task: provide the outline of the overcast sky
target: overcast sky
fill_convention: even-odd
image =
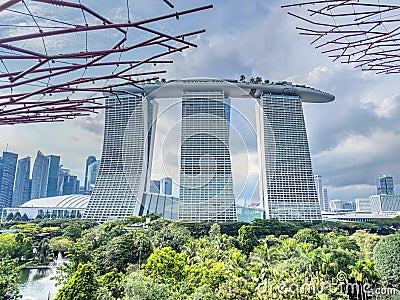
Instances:
[[[184,16],[172,26],[162,25],[167,32],[177,33],[206,27],[207,32],[193,39],[199,46],[173,56],[174,64],[162,66],[169,72],[164,77],[168,79],[197,77],[228,78],[238,79],[242,73],[248,78],[258,76],[272,81],[287,80],[300,84],[304,84],[335,94],[336,101],[325,104],[303,104],[314,172],[322,176],[323,184],[328,187],[329,199],[351,200],[358,197],[365,197],[375,192],[375,177],[382,173],[394,175],[395,183],[400,181],[400,132],[399,124],[400,106],[399,75],[378,75],[364,72],[347,65],[333,62],[312,47],[308,38],[299,35],[295,27],[303,24],[289,16],[279,6],[286,1],[270,0],[250,1],[228,0],[209,1],[197,0],[174,0],[177,10],[213,3],[214,9],[190,16]],[[27,155],[34,157],[38,149],[47,154],[60,154],[62,164],[82,179],[86,157],[91,154],[100,158],[102,144],[103,114],[61,123],[7,126],[0,126],[0,147],[18,153],[22,157]],[[162,1],[137,0],[129,2],[133,18],[154,16],[160,13],[166,13],[171,11]],[[103,6],[109,1],[82,1],[114,20],[122,19],[126,1],[113,1],[113,8]],[[247,157],[249,167],[256,162],[250,144]],[[162,175],[162,167],[155,167],[154,178]],[[163,145],[164,152],[176,153]],[[253,174],[250,181],[254,183],[254,169],[247,173]],[[157,153],[156,163],[163,159]],[[234,161],[241,159],[232,154]],[[396,184],[396,192],[400,192],[400,187]],[[253,183],[245,188],[254,188]],[[246,132],[245,127],[237,131]],[[239,137],[246,134],[240,132]]]

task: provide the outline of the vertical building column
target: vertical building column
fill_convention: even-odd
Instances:
[[[227,105],[228,100],[222,91],[197,92],[184,90],[182,100],[182,123],[181,146],[180,187],[180,195],[178,213],[180,219],[195,221],[224,221],[237,220],[232,177],[231,162],[229,146],[229,109]]]
[[[153,101],[144,96],[120,93],[117,97],[111,94],[106,101],[107,108],[105,114],[105,124],[103,148],[99,171],[94,189],[83,218],[93,219],[101,223],[110,220],[125,219],[126,217],[139,214],[144,192],[148,183],[150,176],[154,130],[152,130],[153,120],[149,120],[158,112],[154,108]]]
[[[260,183],[260,194],[266,213],[266,218],[275,218],[281,221],[296,220],[312,221],[321,219],[321,213],[316,191],[314,180],[301,100],[298,96],[275,95],[263,94],[259,100],[259,107],[257,112],[258,145],[259,149],[261,174]]]

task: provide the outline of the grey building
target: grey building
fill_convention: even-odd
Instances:
[[[96,157],[94,156],[88,156],[86,160],[85,169],[85,175],[84,186],[84,190],[85,192],[89,191],[90,184],[88,184],[88,175],[89,177],[88,169],[91,164],[97,161]]]
[[[14,187],[12,203],[11,207],[17,207],[21,205],[30,200],[31,194],[30,168],[30,157],[26,157],[18,160],[16,175]]]
[[[12,200],[14,183],[17,163],[18,154],[10,152],[4,151],[2,156],[0,159],[0,209],[11,206]]]
[[[99,172],[100,164],[100,160],[96,160],[88,166],[87,173],[86,183],[85,190],[86,193],[90,193],[92,192],[95,185],[96,180]]]
[[[39,150],[38,151],[34,163],[32,174],[32,182],[31,195],[31,199],[37,199],[46,197],[47,191],[47,186],[49,167],[49,159]]]
[[[63,179],[63,195],[67,195],[78,194],[79,190],[79,180],[78,182],[77,176],[71,175],[65,175]]]
[[[60,156],[52,155],[48,155],[47,158],[49,162],[49,166],[47,182],[46,193],[46,197],[53,197],[58,195],[57,190],[58,177],[58,173],[60,166]]]
[[[393,176],[383,175],[381,176],[377,177],[376,181],[377,195],[383,194],[388,195],[394,195],[394,185]]]

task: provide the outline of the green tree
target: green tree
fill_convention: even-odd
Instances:
[[[159,249],[167,247],[171,247],[173,249],[177,251],[181,251],[183,247],[187,242],[190,238],[190,234],[189,230],[182,226],[180,226],[176,223],[172,223],[154,232],[153,237],[153,243],[154,247]]]
[[[49,242],[49,246],[51,250],[51,251],[56,252],[63,252],[63,253],[67,252],[70,247],[71,247],[73,242],[69,239],[64,237],[59,236],[57,237],[51,238]]]
[[[23,234],[19,233],[15,235],[15,239],[17,244],[17,248],[14,254],[14,257],[19,259],[22,260],[22,257],[25,260],[33,258],[33,242],[31,237],[25,237]]]
[[[18,274],[21,268],[18,265],[18,259],[12,259],[2,257],[0,261],[0,299],[5,300],[9,300],[20,299],[20,297],[17,282]]]
[[[294,235],[294,237],[298,243],[307,243],[312,245],[316,248],[320,247],[324,244],[321,237],[317,230],[309,228],[305,228],[300,230]]]
[[[47,260],[51,252],[51,250],[49,245],[49,241],[46,237],[39,242],[39,245],[37,249],[37,254],[39,259],[39,263],[47,263]]]
[[[11,226],[10,229],[17,229],[21,230],[18,232],[25,235],[25,236],[29,236],[32,237],[40,232],[40,228],[35,224],[29,223],[25,224],[19,224]]]
[[[254,247],[258,246],[259,242],[253,228],[253,226],[249,225],[244,225],[239,229],[238,234],[238,240],[240,248],[246,255],[248,255],[253,251]]]
[[[61,288],[57,294],[55,300],[72,300],[70,299],[79,300],[93,300],[97,299],[97,292],[99,285],[96,278],[96,274],[94,269],[91,264],[80,264],[77,270],[66,284],[66,285]]]
[[[354,266],[350,266],[351,272],[349,277],[361,286],[364,286],[365,284],[369,284],[373,287],[377,287],[376,286],[380,280],[380,277],[377,271],[375,270],[373,261],[368,260],[359,260]],[[357,291],[359,299],[368,299],[368,295],[369,291],[366,292],[362,289],[358,289]]]
[[[152,244],[149,236],[145,230],[137,230],[130,232],[114,238],[108,243],[95,250],[94,257],[95,264],[102,275],[115,269],[119,272],[125,271],[129,264],[137,264],[139,265],[144,262],[152,252]]]
[[[158,284],[153,282],[150,278],[146,277],[142,274],[134,272],[127,276],[127,278],[124,284],[125,288],[125,295],[124,300],[161,300],[170,299],[172,287],[166,284]]]
[[[381,273],[382,281],[386,286],[395,288],[400,290],[400,234],[394,234],[382,238],[376,245],[373,251],[373,258],[376,265],[377,270]]]
[[[374,234],[368,233],[364,230],[357,230],[352,236],[353,240],[355,241],[358,246],[360,250],[360,254],[361,254],[363,258],[372,260],[373,256],[373,250],[375,246],[381,238],[378,234]]]
[[[239,81],[241,82],[245,82],[245,75],[241,74],[243,75],[240,75]]]
[[[121,272],[117,272],[117,270],[113,270],[112,272],[109,272],[99,277],[98,280],[100,287],[98,291],[98,299],[122,299],[124,296],[125,275]]]
[[[157,249],[152,253],[148,259],[147,263],[143,267],[143,271],[145,275],[155,279],[155,281],[159,283],[177,283],[185,278],[186,253],[178,254],[176,251],[169,247],[161,249]]]
[[[75,242],[76,240],[82,236],[82,233],[84,229],[81,224],[74,222],[70,224],[64,229],[63,230],[63,236]]]
[[[18,247],[15,237],[16,237],[16,235],[11,233],[3,233],[5,234],[0,234],[0,258],[3,258],[7,256],[14,258],[15,256],[15,252],[17,251]]]

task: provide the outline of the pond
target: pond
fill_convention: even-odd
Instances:
[[[55,286],[56,281],[50,278],[56,275],[56,268],[49,268],[47,269],[25,269],[21,270],[20,277],[18,284],[20,292],[22,296],[22,300],[45,300],[49,299],[49,295],[55,295],[57,292],[59,287]]]

